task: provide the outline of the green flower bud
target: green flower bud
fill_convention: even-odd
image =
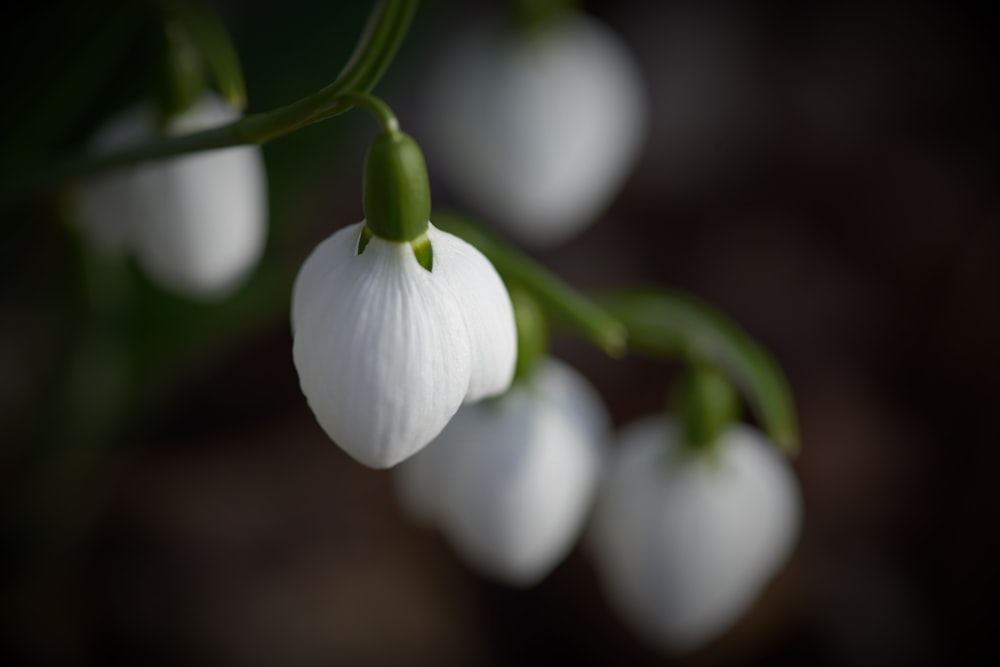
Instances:
[[[412,137],[397,130],[390,129],[382,132],[375,137],[368,151],[365,163],[364,199],[364,210],[367,226],[374,235],[385,240],[400,242],[413,241],[425,234],[430,216],[431,206],[429,182],[424,158],[420,148]]]
[[[673,397],[675,410],[680,414],[682,425],[682,433],[685,443],[690,449],[697,450],[706,448],[711,449],[721,433],[740,417],[740,404],[738,395],[726,376],[719,370],[710,366],[698,365],[691,368],[680,381]]]
[[[546,356],[548,349],[548,333],[545,318],[540,307],[527,291],[520,287],[510,286],[509,290],[514,310],[518,341],[518,352],[514,378],[521,379],[529,377],[535,369],[538,362]]]
[[[164,129],[171,118],[189,111],[203,94],[207,85],[204,73],[204,64],[197,46],[179,22],[172,20],[164,23],[164,44],[160,64],[161,68],[158,95],[161,125]]]

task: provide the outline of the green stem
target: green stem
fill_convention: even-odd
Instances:
[[[389,105],[376,96],[361,92],[351,91],[342,95],[341,98],[346,103],[363,108],[376,117],[385,132],[389,134],[396,134],[400,132],[399,122]]]
[[[275,110],[249,115],[228,125],[183,136],[162,138],[140,146],[101,156],[80,156],[28,177],[0,197],[0,201],[96,172],[149,160],[208,150],[251,144],[262,144],[311,124],[343,113],[354,105],[345,99],[345,93],[370,91],[379,80],[394,57],[408,30],[417,6],[417,0],[384,0],[377,5],[351,58],[335,81],[314,94]]]
[[[712,450],[727,427],[739,419],[740,407],[739,396],[724,373],[712,366],[700,362],[690,366],[675,387],[671,399],[671,411],[680,417],[684,437],[682,445],[685,450],[700,453]]]
[[[514,312],[517,335],[517,357],[515,371],[515,381],[529,378],[548,353],[548,333],[544,314],[537,302],[528,291],[516,283],[512,282],[507,285],[509,291]]]
[[[485,231],[460,214],[439,212],[434,215],[435,225],[462,238],[479,249],[494,265],[500,274],[525,288],[539,303],[548,312],[571,327],[611,356],[617,358],[624,355],[626,348],[626,330],[620,322],[603,308],[548,271],[542,266],[508,244]]]
[[[626,325],[631,349],[661,359],[683,359],[692,364],[708,365],[723,371],[741,392],[763,427],[779,447],[793,455],[798,449],[799,438],[794,399],[787,380],[780,366],[761,345],[727,316],[705,303],[689,295],[666,289],[634,289],[616,292],[600,299],[600,304]]]

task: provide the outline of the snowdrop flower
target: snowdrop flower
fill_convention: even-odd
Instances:
[[[411,456],[437,436],[462,404],[504,392],[512,381],[516,354],[516,334],[511,300],[496,270],[480,252],[460,238],[439,230],[428,222],[430,203],[426,172],[419,146],[396,128],[376,136],[366,162],[365,193],[366,221],[346,227],[322,242],[306,260],[295,282],[292,305],[293,355],[303,392],[324,431],[353,458],[372,468],[388,468]]]
[[[752,605],[763,588],[788,558],[799,533],[802,515],[800,490],[791,468],[762,434],[744,425],[729,426],[708,456],[680,451],[680,429],[670,418],[650,417],[626,427],[596,507],[588,542],[605,591],[625,622],[654,645],[677,652],[692,651],[722,634]]]
[[[610,421],[599,396],[584,378],[562,362],[548,358],[527,378],[498,399],[464,407],[429,446],[395,470],[395,481],[402,505],[413,517],[440,528],[466,563],[484,575],[513,586],[529,586],[546,576],[571,550],[581,530],[597,486]]]
[[[433,268],[429,272],[419,264],[410,245],[373,237],[361,253],[357,251],[364,223],[357,223],[335,233],[315,249],[303,266],[294,286],[292,318],[294,335],[293,354],[302,389],[321,426],[332,439],[360,463],[379,469],[393,466],[421,449],[442,430],[464,401],[474,401],[503,392],[512,380],[516,349],[512,308],[504,285],[488,260],[463,240],[428,225],[427,236],[433,250]]]
[[[259,146],[249,146],[216,150],[127,167],[87,180],[76,193],[83,230],[99,250],[109,255],[134,254],[145,271],[164,287],[190,297],[209,299],[222,297],[238,287],[259,260],[265,244],[267,212],[266,176]],[[152,105],[135,107],[110,121],[93,139],[93,151],[107,153],[147,141],[157,135],[157,115]],[[207,92],[188,110],[170,120],[166,128],[167,135],[182,135],[223,125],[238,118],[238,114],[219,97]]]
[[[459,195],[524,242],[539,246],[557,244],[571,237],[595,219],[616,195],[636,160],[647,131],[647,95],[635,61],[620,39],[597,21],[568,11],[564,16],[536,28],[515,33],[505,24],[483,24],[466,31],[441,57],[427,84],[424,117],[432,163]]]

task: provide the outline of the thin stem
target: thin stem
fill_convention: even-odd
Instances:
[[[794,398],[782,369],[765,348],[728,317],[713,307],[688,294],[660,288],[617,291],[597,301],[627,328],[631,350],[660,359],[684,359],[694,365],[709,365],[723,371],[747,400],[752,411],[777,445],[787,453],[794,454],[798,448],[799,438]]]
[[[352,91],[342,95],[341,99],[345,102],[362,108],[374,115],[382,126],[384,131],[389,134],[394,134],[399,133],[400,129],[398,120],[389,105],[381,99],[373,95]]]
[[[408,30],[417,6],[417,0],[384,0],[375,7],[364,32],[350,60],[335,81],[311,95],[274,110],[250,115],[228,125],[183,136],[162,138],[140,146],[101,156],[79,156],[32,175],[0,194],[0,202],[95,172],[151,160],[202,151],[251,144],[262,144],[311,124],[337,115],[350,109],[354,104],[345,100],[345,93],[369,91],[375,86],[394,57]]]

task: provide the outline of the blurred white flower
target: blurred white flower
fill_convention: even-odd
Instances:
[[[600,23],[581,14],[571,14],[534,29],[516,32],[506,23],[483,24],[464,31],[438,61],[424,89],[425,145],[434,171],[454,187],[457,194],[524,242],[540,246],[561,243],[595,220],[621,188],[639,153],[647,133],[647,94],[636,63],[621,40]]]
[[[264,248],[267,220],[267,183],[260,148],[254,145],[209,151],[125,167],[89,179],[77,188],[76,195],[83,230],[98,249],[112,255],[134,254],[145,271],[164,287],[187,296],[206,299],[219,298],[237,288],[256,265]],[[93,139],[92,148],[98,155],[133,146],[157,137],[156,112],[150,104],[130,109],[109,122]],[[180,135],[221,126],[238,118],[238,114],[217,95],[206,93],[191,109],[171,119],[165,130],[168,135]]]
[[[497,399],[463,407],[443,431],[429,446],[395,470],[396,490],[405,509],[416,518],[441,529],[467,563],[481,573],[509,585],[528,586],[543,578],[569,553],[580,534],[597,487],[610,423],[599,395],[581,375],[563,363],[550,358],[541,363],[532,376],[515,384],[508,393]]]
[[[336,443],[359,462],[374,468],[388,468],[411,456],[439,434],[464,401],[473,401],[504,392],[511,383],[516,356],[516,334],[510,297],[494,268],[478,250],[459,238],[428,225],[426,234],[433,251],[432,271],[421,267],[410,244],[372,237],[359,255],[358,246],[364,222],[340,230],[318,245],[301,268],[294,287],[292,308],[293,354],[303,393],[321,426]]]
[[[650,416],[625,429],[596,505],[588,543],[608,598],[627,624],[652,644],[676,652],[692,651],[721,635],[752,605],[763,588],[787,559],[796,543],[801,523],[801,495],[793,472],[780,453],[759,432],[742,424],[728,427],[709,456],[693,455],[680,449],[680,429],[671,419]]]

